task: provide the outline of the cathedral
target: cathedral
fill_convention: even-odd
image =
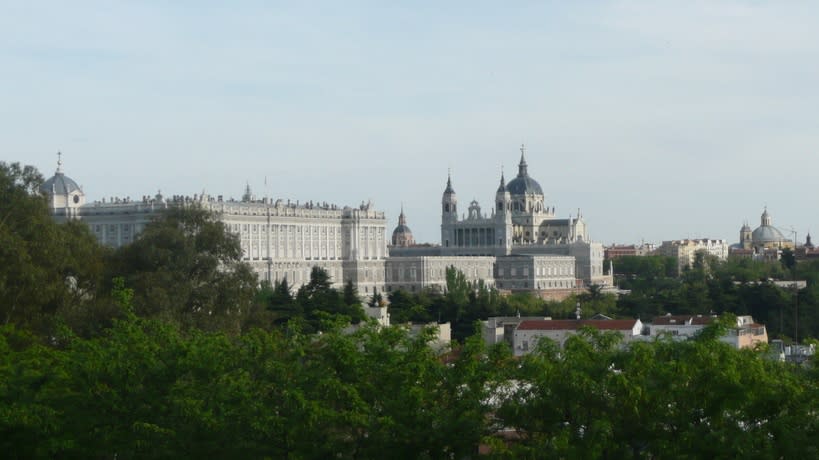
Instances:
[[[742,226],[739,233],[739,242],[732,245],[729,249],[729,253],[734,256],[752,258],[762,260],[778,260],[783,249],[795,249],[794,241],[786,238],[780,230],[772,224],[772,218],[766,207],[763,212],[760,218],[760,225],[752,231],[747,221]],[[803,248],[803,256],[807,250]]]
[[[414,289],[421,287],[445,285],[444,273],[446,267],[453,266],[461,271],[472,281],[480,280],[499,289],[514,291],[568,291],[593,285],[612,285],[611,275],[603,275],[603,245],[590,241],[587,226],[579,210],[575,216],[557,217],[554,206],[547,203],[541,185],[529,175],[525,147],[521,146],[521,154],[517,176],[507,184],[502,173],[490,212],[484,213],[477,201],[472,201],[464,214],[459,218],[459,204],[451,176],[448,176],[441,200],[441,240],[438,246],[415,246],[397,243],[396,236],[407,234],[406,218],[403,213],[395,232],[387,264],[386,282],[388,291],[393,288]]]
[[[528,167],[525,157],[525,146],[520,146],[521,156],[516,177],[507,184],[502,173],[499,186],[495,195],[494,206],[489,215],[484,215],[477,201],[471,201],[465,218],[458,220],[458,201],[449,176],[442,198],[441,244],[445,254],[470,255],[510,255],[513,249],[529,246],[549,246],[582,242],[588,238],[586,226],[579,213],[575,217],[559,218],[555,216],[555,206],[547,206],[541,185],[528,174]]]
[[[760,219],[760,226],[752,231],[747,222],[742,226],[740,233],[740,241],[738,247],[745,250],[752,250],[757,253],[761,253],[765,250],[774,249],[783,249],[787,248],[794,249],[793,241],[783,236],[782,232],[777,228],[772,225],[772,219],[766,207],[763,212]]]

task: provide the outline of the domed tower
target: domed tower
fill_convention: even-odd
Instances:
[[[509,254],[511,249],[513,232],[511,207],[512,203],[511,195],[506,185],[504,176],[502,171],[499,188],[496,193],[495,232],[495,238],[494,245],[499,248],[498,255],[505,255]]]
[[[740,231],[740,238],[739,242],[741,247],[744,249],[752,249],[752,231],[748,223],[745,222]]]
[[[528,165],[525,159],[525,145],[520,146],[521,155],[518,174],[516,178],[509,182],[507,188],[511,196],[511,209],[513,217],[514,237],[516,242],[533,242],[537,240],[538,230],[539,225],[543,218],[551,217],[544,206],[544,195],[540,184],[528,174]]]
[[[411,230],[406,223],[406,219],[402,205],[401,211],[397,227],[393,230],[391,242],[393,246],[404,247],[413,246],[415,243]]]
[[[451,183],[451,175],[448,175],[446,187],[442,196],[442,221],[441,228],[442,234],[441,243],[443,247],[449,247],[454,245],[454,226],[457,222],[457,197]]]
[[[772,225],[772,218],[765,207],[760,219],[761,225],[752,232],[752,244],[755,249],[774,249],[793,248],[793,243],[784,237],[780,230]]]
[[[39,189],[47,198],[50,211],[52,215],[59,219],[69,219],[78,217],[78,209],[85,204],[85,196],[82,190],[77,183],[62,172],[61,152],[58,152],[57,168],[54,175],[43,183]]]

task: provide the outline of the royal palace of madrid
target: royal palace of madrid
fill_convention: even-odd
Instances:
[[[529,176],[523,145],[517,177],[507,183],[502,174],[490,214],[484,213],[476,201],[471,202],[465,215],[459,219],[458,200],[449,176],[441,201],[441,244],[416,244],[402,210],[391,240],[386,239],[386,215],[367,202],[353,207],[311,202],[299,203],[255,197],[248,185],[241,200],[225,199],[221,196],[199,195],[166,197],[159,193],[137,199],[115,198],[87,203],[82,189],[64,173],[60,159],[55,174],[43,183],[40,190],[47,198],[51,214],[58,221],[81,219],[101,243],[113,247],[125,245],[137,238],[143,227],[164,210],[174,206],[198,206],[213,213],[228,229],[239,237],[245,259],[257,272],[261,280],[287,280],[295,289],[307,282],[312,267],[319,266],[329,273],[337,288],[351,280],[362,295],[404,289],[411,291],[445,287],[447,267],[456,267],[471,281],[482,280],[486,285],[509,291],[534,291],[548,296],[594,284],[611,285],[611,276],[603,274],[603,249],[601,244],[589,241],[588,228],[579,211],[575,217],[558,218],[546,201],[539,183]]]

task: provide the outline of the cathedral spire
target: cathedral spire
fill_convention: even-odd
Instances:
[[[502,169],[501,173],[500,184],[498,190],[498,192],[505,192],[506,190],[506,186],[505,179],[504,175],[503,168],[500,169]]]
[[[448,175],[446,188],[444,192],[450,194],[455,193],[451,183],[451,171],[448,171]]]
[[[525,159],[525,153],[526,149],[524,144],[521,144],[520,150],[521,152],[521,157],[519,165],[519,170],[518,177],[523,177],[528,176],[528,166]]]
[[[249,202],[254,200],[254,196],[253,196],[251,188],[248,181],[246,184],[245,190],[243,196],[243,201],[245,202]]]
[[[406,225],[406,218],[404,212],[404,206],[402,201],[401,206],[401,211],[399,217],[399,225]]]

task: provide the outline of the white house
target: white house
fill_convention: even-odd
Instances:
[[[520,322],[515,330],[513,345],[514,356],[520,356],[526,354],[533,350],[540,339],[547,338],[553,340],[562,348],[568,338],[577,334],[582,327],[589,327],[603,331],[616,331],[622,333],[624,343],[637,339],[641,336],[643,329],[643,323],[638,319],[630,319],[628,320],[529,320]]]

